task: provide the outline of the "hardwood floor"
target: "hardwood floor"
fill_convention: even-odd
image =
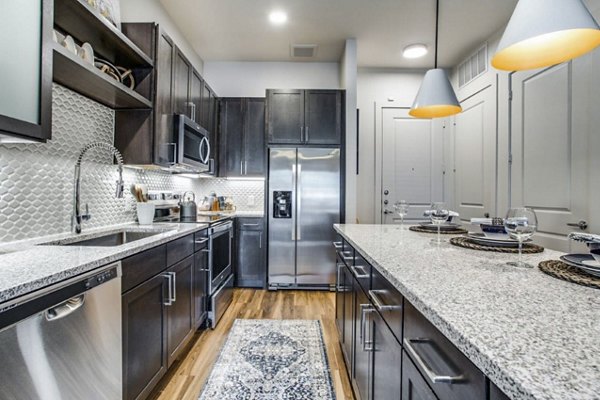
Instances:
[[[214,331],[209,329],[197,334],[192,341],[189,352],[182,359],[177,361],[158,386],[151,398],[155,400],[197,400],[202,388],[210,373],[212,366],[216,360],[235,319],[319,319],[322,324],[325,344],[337,400],[354,400],[338,340],[338,335],[335,323],[335,294],[330,292],[302,291],[271,291],[248,289],[236,289],[233,302]]]

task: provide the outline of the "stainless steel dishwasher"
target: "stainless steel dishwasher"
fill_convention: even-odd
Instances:
[[[36,400],[113,400],[122,398],[121,270],[120,262],[41,290],[18,301],[2,305],[0,312],[0,399],[7,400],[27,399]]]

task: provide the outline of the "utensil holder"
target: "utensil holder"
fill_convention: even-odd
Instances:
[[[141,225],[149,225],[153,223],[154,216],[155,212],[155,205],[151,203],[143,203],[137,202],[137,211],[138,223]]]

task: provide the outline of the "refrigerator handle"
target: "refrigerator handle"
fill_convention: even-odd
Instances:
[[[297,173],[297,181],[296,198],[297,196],[296,205],[296,212],[298,221],[299,221],[301,216],[300,214],[301,210],[302,186],[302,164],[298,162]],[[301,239],[301,223],[297,222],[296,224],[297,236],[297,240],[300,241]]]
[[[292,208],[291,206],[292,226],[291,239],[292,241],[296,241],[296,214],[295,209],[298,209],[297,208],[294,203],[296,200],[293,195],[292,198]],[[296,181],[296,164],[292,164],[292,186],[293,194],[297,194]]]

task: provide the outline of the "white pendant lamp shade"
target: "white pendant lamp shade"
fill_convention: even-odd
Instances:
[[[414,103],[409,113],[412,117],[429,119],[432,118],[445,117],[460,113],[462,109],[445,71],[445,70],[437,68],[430,70],[426,73]]]
[[[501,40],[497,51],[492,60],[492,65],[497,69],[509,71],[529,70],[559,64],[580,56],[594,49],[600,45],[600,30],[599,26],[581,0],[520,0],[517,5]]]

